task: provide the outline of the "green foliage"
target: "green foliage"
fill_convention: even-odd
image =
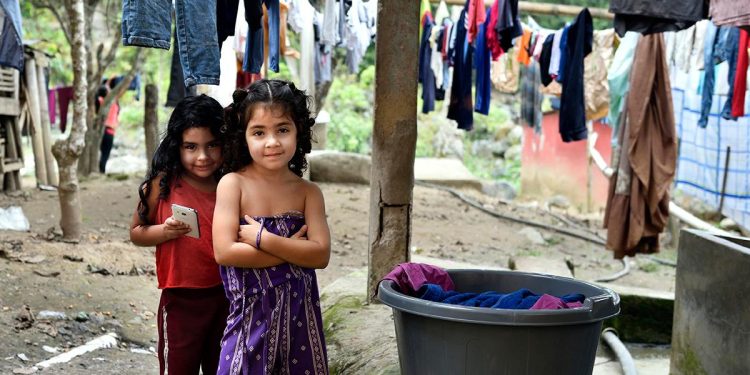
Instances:
[[[367,154],[370,152],[373,121],[373,96],[374,66],[370,66],[361,72],[359,79],[354,75],[340,75],[335,78],[330,89],[326,100],[328,112],[332,114],[330,123],[328,127],[327,143],[328,147],[335,150]]]
[[[52,13],[45,9],[40,9],[35,7],[28,1],[21,1],[20,6],[22,21],[23,43],[27,43],[51,56],[50,61],[50,86],[70,84],[73,79],[73,73],[70,67],[70,46],[67,41],[63,32],[61,32],[59,23]]]

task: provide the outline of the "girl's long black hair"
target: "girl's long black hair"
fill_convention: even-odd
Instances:
[[[148,222],[147,215],[150,209],[147,199],[151,192],[151,181],[161,176],[159,184],[159,199],[166,199],[170,193],[170,184],[173,179],[181,175],[184,171],[180,156],[180,150],[183,140],[183,133],[186,129],[204,127],[208,128],[219,143],[224,144],[222,131],[223,121],[223,108],[216,100],[202,93],[203,95],[187,97],[178,103],[171,115],[163,138],[155,152],[145,179],[141,184],[139,190],[140,199],[137,210],[140,219],[144,222]],[[221,175],[218,169],[215,175],[217,182]]]
[[[312,126],[316,123],[309,108],[312,101],[310,97],[295,87],[293,83],[276,79],[261,79],[251,84],[247,90],[239,89],[233,93],[233,102],[225,109],[226,137],[224,170],[228,172],[234,172],[250,164],[252,160],[249,152],[245,134],[248,123],[257,104],[264,104],[279,108],[293,120],[297,131],[297,148],[288,166],[291,171],[301,177],[307,166],[305,155],[311,151],[311,140]]]

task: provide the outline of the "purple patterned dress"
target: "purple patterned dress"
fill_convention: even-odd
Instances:
[[[299,374],[310,375],[329,374],[315,270],[285,263],[277,266],[257,269],[222,266],[219,271],[230,303],[230,311],[221,344],[221,356],[217,374]],[[288,238],[305,224],[304,215],[295,212],[274,216],[254,217],[267,231]]]

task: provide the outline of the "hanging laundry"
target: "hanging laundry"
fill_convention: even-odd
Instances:
[[[750,0],[710,0],[710,13],[712,21],[718,26],[734,26],[747,28],[750,24]]]
[[[280,22],[282,18],[281,13],[280,0],[264,0],[266,7],[263,13],[264,31],[264,62],[268,64],[268,68],[277,73],[279,72],[279,65],[280,53],[283,47],[282,41],[284,41],[284,37],[281,33]],[[282,17],[285,21],[286,16]]]
[[[738,48],[738,56],[734,84],[734,95],[732,98],[732,106],[731,115],[734,117],[740,117],[745,115],[745,100],[747,85],[748,55],[748,48],[750,48],[750,37],[747,30],[742,30],[740,30],[740,38]]]
[[[467,37],[469,44],[473,43],[477,37],[479,30],[480,25],[484,24],[487,17],[486,11],[485,9],[484,0],[468,0],[468,22]]]
[[[458,122],[458,128],[469,131],[473,128],[473,110],[474,108],[472,98],[472,58],[473,56],[472,45],[468,43],[467,37],[466,20],[467,15],[466,10],[462,10],[458,21],[454,26],[456,33],[454,49],[453,66],[453,74],[451,94],[447,117]]]
[[[186,87],[179,53],[180,47],[179,40],[176,36],[176,28],[173,33],[174,47],[172,53],[170,72],[170,80],[166,97],[166,101],[164,105],[167,107],[174,107],[183,99],[187,96],[195,96],[197,87],[195,86]],[[61,122],[61,129],[64,129],[64,125]]]
[[[608,118],[608,122],[612,128],[612,144],[616,146],[619,133],[619,124],[620,114],[624,108],[625,99],[628,95],[631,70],[635,51],[640,35],[634,32],[627,32],[621,40],[617,50],[614,55],[607,77],[609,89],[610,102]]]
[[[220,74],[220,61],[216,19],[216,0],[210,1],[196,1],[190,2],[190,6],[174,6],[176,22],[177,35],[183,48],[179,49],[185,82],[185,86],[189,87],[198,84],[218,85]],[[171,25],[173,7],[171,1],[161,1],[149,2],[148,12],[144,11],[145,7],[135,0],[123,0],[122,25],[122,35],[123,45],[166,49],[170,49]]]
[[[559,97],[563,91],[561,85],[554,80],[555,76],[551,75],[552,68],[553,56],[557,55],[557,62],[559,65],[559,48],[555,51],[555,45],[554,40],[558,41],[557,45],[559,46],[559,39],[562,34],[562,29],[557,32],[550,32],[542,43],[541,51],[538,59],[539,67],[540,82],[542,85],[540,91],[543,94],[555,96]]]
[[[440,42],[441,36],[444,28],[437,24],[432,27],[432,30],[429,39],[429,43],[431,51],[429,65],[435,80],[435,100],[440,101],[444,100],[445,94],[445,88],[444,63],[441,51],[442,46]]]
[[[59,108],[60,114],[60,130],[63,134],[66,129],[69,104],[74,98],[74,91],[72,86],[65,87],[59,87],[56,89]]]
[[[336,4],[336,0],[325,0],[323,14],[323,21],[320,36],[320,44],[327,46],[334,47],[340,42],[338,32],[338,25],[341,21],[339,18],[338,5]]]
[[[0,15],[5,21],[0,23],[0,66],[4,66],[14,68],[23,72],[24,62],[22,20],[20,11],[19,2],[15,0],[0,0]]]
[[[732,98],[734,87],[734,77],[736,69],[737,54],[737,50],[739,43],[739,29],[731,26],[716,27],[712,22],[707,27],[705,46],[704,75],[704,80],[702,90],[703,101],[702,102],[701,115],[698,121],[698,126],[705,128],[708,123],[715,87],[715,65],[727,61],[729,65],[729,76],[728,74],[729,89],[728,98],[724,105],[722,112],[722,117],[726,119],[734,119],[731,115]]]
[[[685,72],[696,69],[702,70],[704,66],[704,43],[706,32],[706,27],[712,21],[706,20],[701,20],[694,25],[687,29],[676,32],[670,32],[664,33],[666,45],[666,60],[668,66],[674,66]]]
[[[489,21],[489,16],[485,14],[484,21],[479,28],[476,41],[475,56],[476,77],[475,106],[474,111],[488,116],[489,112],[491,99],[491,80],[490,73],[491,53],[486,44],[486,33]],[[485,13],[489,13],[488,9]]]
[[[315,68],[315,37],[314,24],[315,10],[308,0],[289,0],[289,10],[288,21],[293,30],[300,34],[300,60],[299,75],[300,81],[297,87],[305,92],[309,95],[315,95],[315,76],[314,72]]]
[[[50,124],[55,124],[56,122],[57,93],[57,89],[51,89],[49,90],[48,91],[48,98],[49,114]]]
[[[521,121],[524,126],[532,127],[538,135],[541,133],[542,111],[542,103],[543,95],[540,90],[541,81],[540,74],[540,68],[538,62],[532,61],[529,65],[521,66]]]
[[[447,91],[451,86],[451,63],[448,58],[448,48],[449,50],[448,42],[453,25],[451,20],[449,18],[445,18],[442,23],[443,27],[441,28],[436,41],[437,47],[436,47],[439,52],[439,56],[442,61],[440,64],[442,67],[442,78],[438,81],[441,82],[439,86],[442,91]]]
[[[136,73],[134,77],[128,86],[127,91],[135,91],[135,100],[138,101],[140,100],[141,86],[141,77],[140,73]],[[110,83],[110,88],[113,88],[122,81],[125,77],[124,75],[120,75],[111,78]],[[102,78],[102,84],[109,80],[108,78]]]
[[[584,90],[586,114],[586,120],[596,120],[606,117],[609,109],[609,86],[607,80],[607,67],[611,64],[614,52],[615,36],[614,29],[608,29],[594,31],[592,52],[584,60]]]
[[[421,0],[419,14],[420,17],[419,40],[422,40],[423,31],[425,18],[428,16],[432,19],[432,14],[431,10],[430,1],[428,0]]]
[[[587,8],[584,8],[567,30],[567,41],[565,47],[561,52],[564,57],[565,66],[561,66],[560,76],[564,76],[561,99],[559,126],[563,142],[568,142],[582,140],[587,138],[584,95],[584,58],[592,51],[593,28],[591,16]]]
[[[491,75],[492,82],[494,86],[498,91],[509,94],[512,94],[517,92],[519,88],[520,64],[511,52],[501,55],[498,60],[492,62]]]
[[[559,49],[560,47],[559,64],[557,75],[555,78],[556,82],[564,83],[565,71],[565,64],[569,54],[565,51],[568,51],[568,33],[571,25],[566,25],[563,29],[561,35]]]
[[[422,113],[428,113],[434,110],[436,83],[435,75],[431,67],[432,48],[430,44],[429,39],[432,33],[433,25],[431,15],[428,14],[423,17],[422,33],[418,60],[418,80],[422,85],[422,101],[423,99]]]
[[[494,29],[499,37],[501,49],[506,52],[513,46],[513,40],[517,37],[522,35],[523,31],[521,22],[519,18],[518,5],[518,0],[499,0],[497,11],[498,19]]]
[[[447,5],[444,0],[440,0],[440,2],[435,12],[434,19],[434,24],[437,25],[443,25],[443,21],[447,18],[448,19],[450,19],[450,14]],[[377,2],[369,1],[372,3],[376,3]]]
[[[669,191],[675,172],[677,149],[675,124],[668,70],[664,55],[664,42],[661,34],[651,34],[642,37],[638,43],[631,73],[630,90],[628,94],[625,109],[621,114],[619,144],[613,151],[613,166],[616,170],[610,180],[604,225],[607,230],[607,248],[614,251],[614,257],[618,259],[638,253],[653,253],[659,250],[659,235],[667,224],[669,199]]]
[[[238,13],[240,0],[216,0],[217,32],[219,49],[221,49],[224,41],[230,36],[235,36],[235,24]]]
[[[497,24],[498,20],[498,8],[500,0],[495,0],[492,5],[490,9],[489,17],[489,24],[487,25],[486,38],[487,47],[490,49],[492,56],[492,61],[497,61],[504,51],[503,50],[500,43],[500,37],[496,29]]]
[[[622,37],[626,31],[634,31],[646,35],[653,33],[657,33],[687,29],[699,20],[706,18],[708,9],[703,0],[683,0],[678,3],[669,1],[635,0],[611,0],[609,9],[610,13],[615,13],[614,26],[618,35]]]
[[[524,30],[516,48],[517,54],[516,59],[523,65],[528,65],[530,61],[529,45],[531,41],[532,34],[532,30],[528,29],[524,29]]]
[[[556,80],[559,72],[561,54],[561,50],[560,45],[563,33],[565,29],[569,26],[567,24],[565,27],[558,30],[554,33],[552,46],[551,49],[550,61],[548,70],[548,74],[551,78]]]
[[[347,32],[346,45],[348,53],[347,58],[347,63],[350,73],[358,73],[360,64],[371,42],[371,33],[368,25],[371,23],[370,19],[375,16],[368,13],[368,7],[364,6],[361,0],[352,0],[352,4],[347,14]]]

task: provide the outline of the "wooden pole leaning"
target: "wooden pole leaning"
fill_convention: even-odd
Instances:
[[[370,209],[368,251],[368,300],[373,300],[379,280],[398,264],[409,260],[411,230],[412,192],[414,184],[414,163],[417,133],[417,77],[419,18],[419,1],[379,0],[378,7],[375,76],[374,118],[370,191]]]

